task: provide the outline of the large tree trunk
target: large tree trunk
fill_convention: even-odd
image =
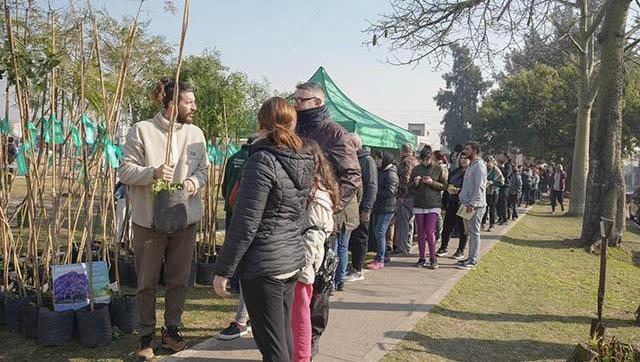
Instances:
[[[586,178],[588,170],[589,160],[589,139],[591,116],[593,102],[589,103],[587,99],[589,95],[583,95],[583,88],[588,93],[586,90],[587,85],[582,86],[582,79],[580,82],[579,92],[577,123],[571,174],[571,182],[570,189],[571,195],[569,209],[569,215],[574,216],[581,216],[584,214],[586,189],[587,183]]]
[[[625,41],[625,28],[630,4],[630,0],[608,0],[606,4],[606,13],[598,40],[602,46],[598,102],[598,114],[593,125],[593,136],[590,148],[589,175],[588,173],[585,213],[583,218],[582,239],[586,244],[591,244],[599,238],[599,223],[601,216],[615,221],[619,202],[625,202],[619,199],[619,195],[624,192],[624,182],[621,165],[622,107],[624,80],[624,62],[623,57]]]
[[[580,19],[580,47],[582,50],[580,53],[580,59],[577,71],[578,75],[578,109],[575,139],[571,173],[571,183],[570,188],[571,196],[569,208],[569,215],[574,216],[581,216],[584,214],[586,189],[589,160],[589,145],[591,114],[594,102],[594,97],[591,90],[594,86],[591,81],[591,72],[593,64],[593,34],[587,34],[588,26],[588,16],[586,3],[583,7]]]

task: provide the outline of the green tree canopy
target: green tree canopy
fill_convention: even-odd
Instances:
[[[455,144],[463,144],[471,138],[470,123],[474,123],[477,116],[477,105],[481,97],[490,85],[490,81],[483,81],[481,69],[474,63],[468,48],[452,45],[453,63],[451,72],[444,74],[443,78],[446,82],[446,89],[441,89],[434,98],[440,110],[446,111],[441,123],[444,127],[441,137],[441,142],[452,148]]]

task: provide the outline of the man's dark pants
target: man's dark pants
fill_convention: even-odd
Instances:
[[[137,284],[136,301],[139,319],[138,333],[142,336],[154,333],[156,325],[156,293],[163,261],[165,266],[165,281],[166,285],[164,318],[166,326],[180,326],[186,297],[189,289],[188,283],[196,236],[196,224],[193,224],[182,230],[169,234],[134,224],[133,229],[135,263],[137,274]]]
[[[352,252],[352,268],[358,271],[363,271],[367,251],[368,249],[369,235],[369,229],[370,221],[365,223],[361,223],[356,229],[352,231],[349,244]]]

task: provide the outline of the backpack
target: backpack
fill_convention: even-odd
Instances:
[[[321,294],[328,293],[331,289],[335,275],[335,272],[337,268],[338,261],[336,255],[332,247],[337,235],[336,233],[331,233],[325,241],[324,250],[325,248],[324,256],[320,267],[315,277],[314,286],[314,294]]]

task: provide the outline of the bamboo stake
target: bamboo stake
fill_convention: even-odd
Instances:
[[[183,50],[188,28],[190,4],[190,0],[185,0],[182,23],[182,30],[179,48],[178,60],[174,85],[173,99],[172,100],[173,105],[170,120],[165,153],[165,165],[170,165],[171,161],[172,143],[174,128],[174,124],[178,115],[179,87],[180,73],[183,60]]]
[[[14,73],[16,85],[15,85],[22,130],[22,135],[29,135],[26,125],[26,120],[29,114],[29,107],[28,102],[23,102],[20,76],[15,47],[15,43],[13,31],[12,19],[7,0],[4,3],[7,32],[11,57],[11,62]],[[33,233],[31,229],[35,212],[35,205],[32,193],[32,186],[28,167],[28,171],[25,177],[27,188],[28,196],[30,200],[29,205],[29,216],[31,220],[30,227],[30,240],[37,249],[37,240],[33,239]],[[42,301],[39,285],[38,268],[36,264],[34,268],[34,275],[37,297],[37,302],[40,306]],[[26,152],[25,156],[28,166],[31,162],[30,152]],[[37,184],[37,173],[34,173],[36,178]],[[28,88],[25,93],[28,94]],[[35,261],[37,262],[37,257]]]

